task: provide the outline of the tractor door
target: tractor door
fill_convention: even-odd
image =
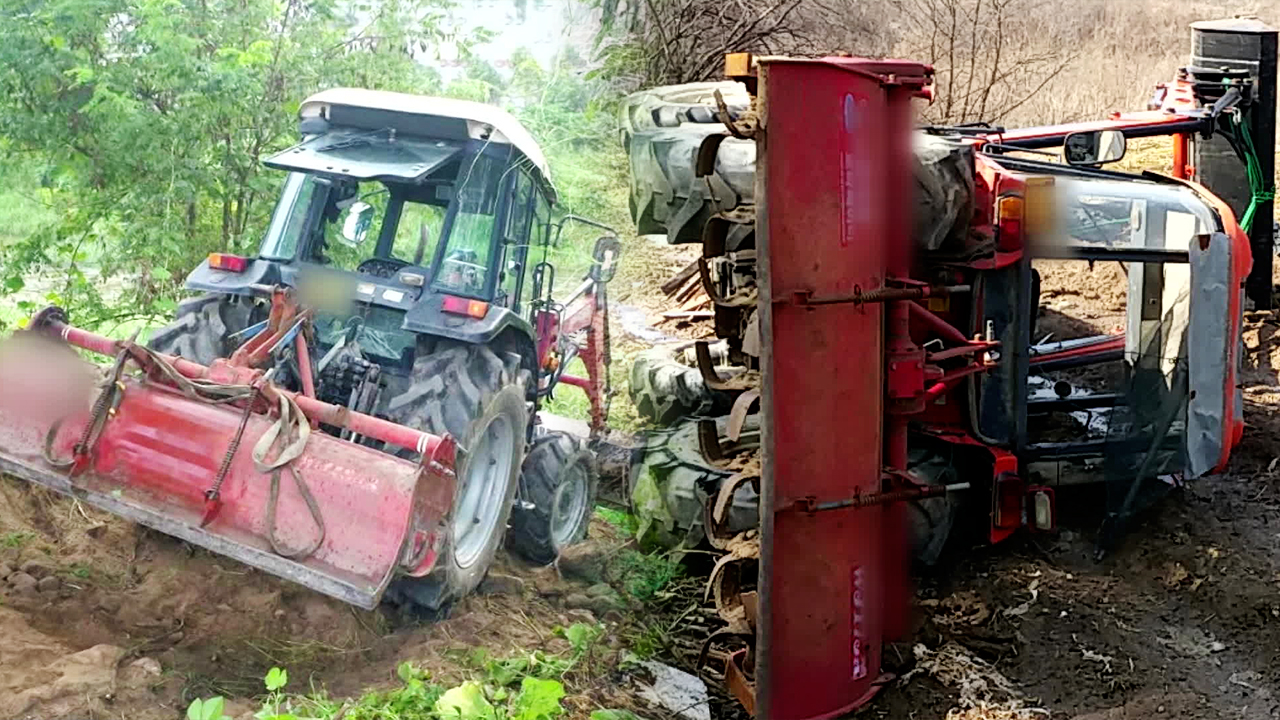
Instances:
[[[511,202],[506,215],[506,222],[499,250],[501,254],[498,265],[500,269],[499,292],[495,299],[495,303],[506,307],[518,315],[521,310],[521,290],[525,280],[526,262],[529,254],[531,221],[533,214],[533,201],[534,191],[533,182],[525,171],[512,172],[513,177],[510,189]]]

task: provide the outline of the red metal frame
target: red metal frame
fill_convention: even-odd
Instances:
[[[0,394],[0,470],[28,480],[361,607],[373,608],[394,575],[421,576],[431,571],[444,540],[454,493],[455,444],[451,438],[432,435],[279,388],[267,381],[263,370],[242,364],[286,337],[278,331],[305,317],[284,293],[276,292],[270,331],[249,351],[206,367],[177,357],[160,355],[64,323],[59,312],[42,311],[24,336],[48,337],[140,367],[143,374],[124,373],[110,388],[111,403],[91,412],[86,408],[95,391],[76,382],[39,383],[38,392]],[[311,433],[300,456],[280,468],[260,466],[251,451],[280,421],[281,403],[298,408],[311,424],[324,423],[422,453],[418,463],[317,432]],[[34,364],[48,362],[50,349],[38,340],[7,345],[0,357],[0,378],[32,377]],[[183,390],[170,371],[188,379],[255,388],[253,396],[227,404],[203,402]],[[298,333],[299,356],[306,362],[306,344]],[[91,368],[75,358],[80,374],[89,374]],[[87,431],[101,420],[101,432]]]
[[[823,501],[882,490],[882,465],[905,467],[905,414],[919,405],[924,381],[924,353],[909,338],[910,299],[889,304],[890,344],[885,349],[885,305],[869,302],[805,303],[796,299],[853,297],[855,287],[881,288],[887,276],[910,277],[909,228],[895,219],[910,215],[910,99],[924,94],[932,70],[916,63],[837,58],[805,60],[760,59],[764,137],[757,181],[763,190],[757,232],[764,278],[761,332],[764,355],[764,496],[758,664],[760,716],[771,718],[831,718],[866,701],[880,688],[880,654],[885,628],[906,602],[904,566],[893,505],[882,505],[809,513],[795,503],[805,497]],[[884,429],[887,382],[893,420]],[[885,374],[886,350],[897,367]]]
[[[582,390],[586,394],[590,404],[590,428],[593,435],[603,432],[607,423],[606,387],[609,359],[609,345],[607,337],[607,320],[601,284],[588,278],[566,307],[558,312],[544,309],[536,311],[534,322],[537,335],[537,346],[539,367],[550,370],[549,363],[559,363],[562,359],[553,355],[560,338],[585,331],[585,341],[578,349],[578,357],[583,361],[587,374],[586,378],[565,374],[559,375],[559,382]]]

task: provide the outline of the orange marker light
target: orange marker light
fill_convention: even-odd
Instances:
[[[211,253],[208,257],[209,267],[216,269],[238,273],[244,272],[248,266],[248,259],[244,257],[235,255],[219,253]]]
[[[482,301],[469,299],[448,295],[443,295],[442,310],[449,313],[469,316],[477,319],[485,317],[489,308],[489,303]]]

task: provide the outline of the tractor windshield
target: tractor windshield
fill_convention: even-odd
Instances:
[[[392,278],[402,267],[413,266],[431,274],[433,289],[486,300],[494,292],[491,269],[505,170],[511,166],[503,156],[483,151],[457,154],[424,176],[407,181],[387,176],[373,179],[294,172],[289,175],[260,249],[260,257],[288,262],[299,261],[377,277]]]
[[[1221,229],[1215,214],[1195,192],[1185,187],[1153,183],[1103,179],[1057,178],[1055,183],[1049,232],[1039,234],[1037,254],[1053,254],[1054,249],[1098,247],[1104,249],[1120,249],[1137,248],[1185,251],[1195,236]]]

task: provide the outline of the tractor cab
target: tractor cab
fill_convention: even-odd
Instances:
[[[355,89],[334,89],[309,97],[300,107],[302,142],[265,160],[266,166],[289,173],[255,258],[214,254],[190,275],[190,289],[249,294],[253,286],[282,284],[301,289],[336,321],[337,332],[356,309],[372,320],[382,308],[403,316],[404,338],[383,338],[384,351],[413,343],[410,334],[444,323],[430,314],[443,312],[470,318],[471,329],[489,338],[512,323],[530,329],[522,315],[533,288],[525,269],[530,247],[549,243],[555,195],[545,158],[532,137],[504,110],[479,103]],[[469,333],[459,325],[456,335]]]
[[[255,258],[214,254],[191,273],[186,284],[192,289],[251,296],[255,287],[283,285],[297,289],[303,304],[316,310],[313,320],[320,352],[341,360],[341,347],[358,340],[362,358],[401,378],[410,373],[421,335],[479,344],[495,341],[517,348],[535,374],[535,278],[529,265],[530,249],[550,245],[555,194],[545,157],[532,137],[505,110],[474,102],[355,89],[333,89],[311,96],[300,105],[300,143],[266,159],[266,166],[289,173]],[[322,383],[336,401],[349,392],[348,383]]]
[[[358,90],[331,90],[309,98],[300,108],[303,142],[266,160],[268,167],[292,171],[261,247],[260,258],[325,267],[517,309],[528,245],[546,242],[555,195],[543,154],[532,139],[507,112],[479,103]]]

